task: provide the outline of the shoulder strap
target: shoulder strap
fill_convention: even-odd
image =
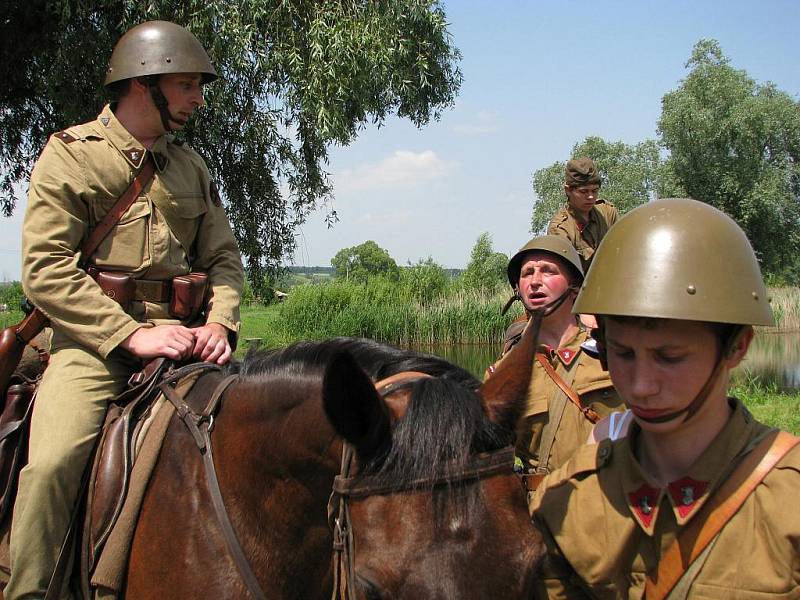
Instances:
[[[598,414],[590,408],[583,406],[577,394],[557,373],[543,355],[537,353],[536,358],[548,375],[567,397],[582,413],[586,419],[595,424],[600,418]]]
[[[130,207],[149,182],[154,173],[154,162],[149,151],[146,155],[142,168],[125,191],[116,202],[97,226],[92,231],[81,247],[81,262],[85,265],[101,243]]]
[[[537,471],[539,475],[549,472],[549,462],[557,431],[564,413],[568,395],[564,394],[561,386],[557,384],[557,389],[549,401],[548,406],[548,420],[544,428],[538,452],[539,461]],[[545,369],[551,377],[555,376],[570,390],[577,368],[577,361],[573,363],[573,367],[567,371],[567,382],[560,378],[550,364],[546,357],[537,352],[536,359],[542,366],[546,365]]]
[[[649,574],[646,581],[645,596],[648,600],[663,600],[681,579],[689,568],[735,514],[749,496],[778,462],[793,448],[800,443],[800,438],[780,430],[775,436],[768,436],[749,453],[743,459],[717,491],[700,510],[662,556],[655,573]]]

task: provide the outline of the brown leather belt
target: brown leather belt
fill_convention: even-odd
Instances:
[[[172,295],[172,280],[153,280],[135,279],[136,290],[134,300],[142,302],[165,303],[169,303]]]

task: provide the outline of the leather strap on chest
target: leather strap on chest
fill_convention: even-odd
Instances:
[[[800,438],[780,430],[776,435],[769,435],[745,456],[726,480],[692,519],[662,556],[654,573],[647,576],[644,596],[648,600],[662,600],[669,597],[675,586],[679,584],[694,562],[704,555],[704,551],[741,507],[749,496],[781,459],[793,448],[800,443]]]
[[[587,420],[594,424],[601,418],[595,411],[588,407],[584,407],[579,397],[572,387],[561,378],[544,355],[537,353],[536,359],[551,379],[561,390],[566,396],[581,412]]]

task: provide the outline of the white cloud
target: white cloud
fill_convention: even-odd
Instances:
[[[466,124],[462,124],[453,126],[452,130],[457,133],[469,135],[479,135],[483,134],[494,133],[498,131],[500,123],[498,113],[493,111],[479,111],[475,116],[472,121]]]
[[[345,192],[362,191],[383,188],[409,187],[444,177],[450,173],[455,167],[455,163],[442,160],[434,151],[428,150],[418,153],[410,151],[399,150],[377,163],[361,165],[353,169],[344,169],[334,174],[334,188],[338,194]]]

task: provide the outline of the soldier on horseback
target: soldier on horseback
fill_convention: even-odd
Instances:
[[[203,47],[191,33],[176,24],[156,20],[133,27],[118,41],[110,60],[104,84],[116,99],[93,120],[52,135],[33,170],[23,231],[23,287],[30,300],[49,318],[53,329],[52,355],[40,385],[32,417],[28,463],[21,473],[11,529],[11,577],[4,593],[8,599],[44,597],[69,528],[71,513],[78,498],[82,477],[104,419],[108,401],[123,390],[131,374],[141,369],[143,360],[162,357],[178,360],[192,358],[222,364],[229,361],[239,328],[239,302],[244,273],[235,239],[206,165],[197,153],[172,137],[203,104],[202,86],[218,77]],[[85,255],[86,242],[113,211],[110,228],[90,255]]]

